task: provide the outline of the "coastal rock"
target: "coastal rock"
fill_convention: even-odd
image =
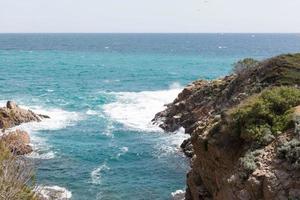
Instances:
[[[45,118],[49,118],[49,116],[44,115],[36,114],[30,110],[23,109],[19,107],[16,103],[12,101],[8,101],[6,107],[0,108],[0,129],[5,129],[13,127],[21,124],[22,123],[32,122],[34,121],[38,122],[42,120],[41,119]]]
[[[13,153],[16,155],[23,155],[31,153],[33,151],[31,146],[29,145],[30,141],[30,138],[28,133],[24,131],[16,130],[17,131],[10,132],[5,134],[1,136],[0,140],[4,142],[11,151]]]
[[[293,128],[283,133],[278,132],[278,136],[265,138],[263,144],[251,143],[230,134],[231,130],[226,126],[231,121],[227,111],[237,106],[250,97],[276,86],[283,86],[300,87],[300,54],[288,54],[272,58],[258,63],[255,67],[247,69],[242,75],[232,75],[212,81],[196,81],[185,88],[178,96],[164,111],[157,113],[152,122],[159,124],[162,129],[169,132],[173,132],[179,127],[185,128],[186,133],[191,135],[190,139],[184,141],[181,146],[186,155],[191,158],[191,169],[187,175],[187,186],[185,200],[215,199],[219,200],[270,199],[279,199],[298,198],[300,186],[300,170],[294,170],[290,162],[279,158],[277,150],[282,144],[290,141],[296,137]],[[295,132],[299,133],[298,119],[294,118],[296,125]],[[240,162],[244,158],[244,163]]]
[[[191,158],[194,154],[193,145],[192,147],[191,139],[189,138],[185,140],[184,140],[180,147],[181,147],[181,148],[186,156]]]

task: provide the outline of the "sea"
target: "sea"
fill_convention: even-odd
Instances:
[[[173,101],[184,86],[198,79],[214,79],[230,74],[234,63],[243,58],[250,57],[260,60],[280,54],[300,52],[300,34],[149,34],[110,34],[0,34],[0,105],[5,105],[6,100],[14,100],[22,107],[30,109],[37,113],[48,115],[52,118],[38,122],[23,124],[18,127],[29,132],[34,152],[27,156],[34,162],[37,184],[43,188],[60,189],[62,194],[59,199],[88,200],[166,200],[185,190],[186,174],[189,169],[189,162],[180,150],[180,143],[188,137],[182,128],[174,133],[165,133],[150,120],[169,103]]]

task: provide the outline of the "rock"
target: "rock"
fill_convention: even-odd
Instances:
[[[48,115],[38,114],[39,117],[47,119],[51,119],[50,118]]]
[[[49,116],[44,115],[36,114],[30,110],[23,109],[19,107],[16,103],[12,101],[8,101],[6,107],[0,108],[0,129],[5,129],[13,127],[21,124],[22,123],[33,122],[33,121],[37,122],[41,121],[42,118],[49,118]]]
[[[289,192],[289,197],[292,199],[296,199],[300,197],[300,188],[296,189],[291,189]]]
[[[30,142],[30,138],[28,133],[24,131],[17,130],[12,132],[11,132],[1,136],[0,140],[4,142],[8,147],[11,151],[13,153],[16,155],[23,155],[28,154],[32,152],[32,148],[29,144]]]
[[[180,147],[181,147],[185,155],[190,158],[194,155],[193,147],[191,141],[190,137],[189,139],[184,140]]]
[[[15,102],[11,101],[7,101],[6,107],[9,109],[16,109],[17,108],[17,104]]]

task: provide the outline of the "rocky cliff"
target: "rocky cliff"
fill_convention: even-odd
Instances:
[[[190,139],[183,142],[182,147],[186,155],[191,157],[191,169],[187,175],[187,187],[185,199],[296,199],[300,197],[300,143],[298,138],[300,119],[299,109],[300,101],[300,54],[289,54],[279,56],[259,62],[248,63],[242,70],[236,70],[236,73],[217,80],[210,81],[204,80],[198,80],[187,86],[166,109],[156,115],[153,121],[166,131],[172,132],[183,126],[187,134],[191,135]]]

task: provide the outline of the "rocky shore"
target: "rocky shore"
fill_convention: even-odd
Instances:
[[[19,130],[11,131],[5,131],[8,129],[19,125],[23,123],[34,122],[39,122],[45,118],[51,118],[45,115],[35,113],[30,110],[23,109],[19,107],[16,103],[12,101],[8,101],[5,107],[0,108],[0,129],[2,129],[2,133],[0,137],[0,141],[4,142],[11,151],[12,152],[17,155],[23,155],[28,154],[32,152],[32,148],[29,143],[30,143],[30,138],[28,133],[24,131]]]
[[[300,80],[300,54],[288,54],[279,56],[259,62],[253,62],[251,67],[247,65],[243,70],[238,70],[233,74],[213,81],[199,80],[187,86],[178,96],[164,111],[157,113],[153,121],[166,131],[172,132],[181,127],[185,128],[186,133],[192,135],[189,139],[183,142],[181,146],[185,154],[191,158],[191,169],[187,175],[187,186],[185,199],[218,199],[222,200],[231,199],[297,199],[300,195],[300,172],[298,166],[300,166],[300,144],[299,140],[300,114],[299,110],[300,100],[299,92]]]

